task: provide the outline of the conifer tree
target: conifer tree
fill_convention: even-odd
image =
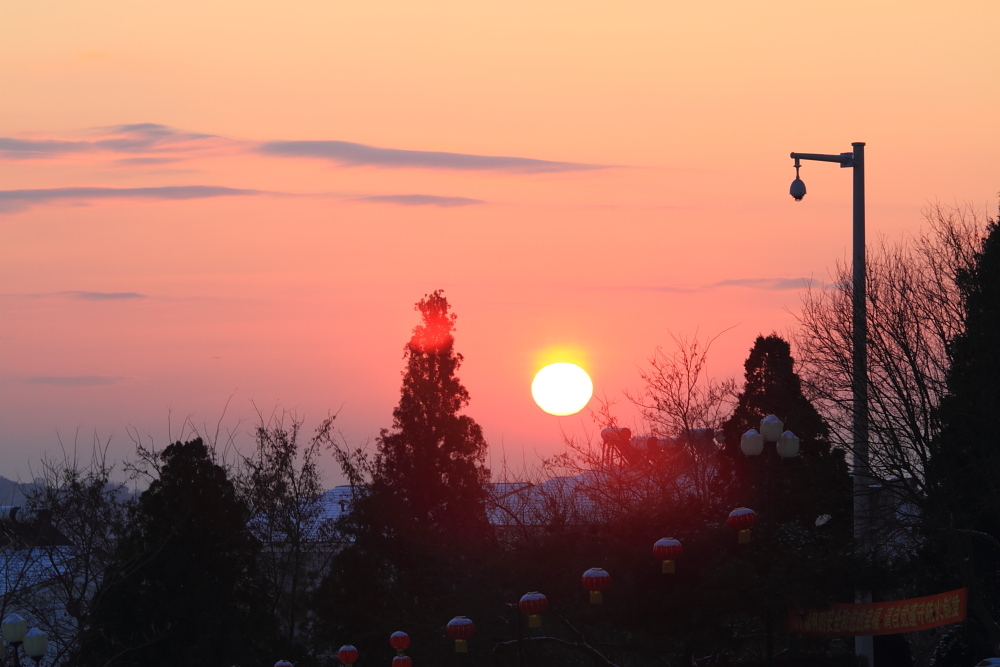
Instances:
[[[160,474],[140,496],[131,524],[119,544],[114,565],[96,596],[90,630],[76,664],[91,666],[152,667],[183,664],[250,664],[258,658],[269,631],[264,588],[256,574],[258,546],[246,527],[249,514],[223,468],[213,461],[207,447],[200,438],[189,442],[177,442],[156,455]]]
[[[441,626],[427,619],[446,619],[457,610],[482,620],[506,610],[497,588],[483,585],[482,558],[493,546],[486,506],[489,472],[485,465],[486,443],[479,425],[471,417],[459,413],[469,404],[469,393],[456,375],[463,359],[454,347],[455,316],[441,291],[434,291],[415,304],[421,318],[403,352],[406,361],[399,404],[393,412],[393,428],[381,430],[374,459],[369,462],[361,452],[338,450],[338,460],[356,490],[351,510],[337,525],[350,539],[350,544],[338,554],[316,597],[319,622],[329,636],[348,635],[359,649],[373,656],[385,650],[384,626],[407,627],[415,645],[426,646],[424,656],[444,660],[454,650],[442,640]]]
[[[770,414],[775,415],[802,440],[798,458],[781,462],[778,489],[773,504],[777,519],[781,521],[796,520],[811,524],[821,515],[827,514],[838,524],[849,527],[851,522],[851,485],[843,451],[830,448],[829,427],[802,391],[800,378],[795,371],[789,343],[775,334],[758,337],[745,363],[745,385],[732,415],[724,425],[726,454],[737,473],[739,493],[747,497],[759,496],[763,483],[760,462],[747,461],[740,451],[740,437],[749,429],[759,429],[761,419]],[[765,446],[764,456],[775,456],[774,444]]]
[[[959,285],[965,309],[965,330],[953,340],[950,350],[951,364],[947,377],[948,393],[941,402],[942,434],[933,450],[929,472],[933,488],[965,527],[985,531],[1000,539],[1000,485],[996,482],[1000,474],[1000,227],[995,220],[990,226],[974,266],[959,276]]]
[[[971,652],[982,658],[1000,649],[1000,606],[996,602],[1000,593],[1000,477],[1000,224],[995,220],[990,223],[973,265],[959,274],[958,283],[964,308],[964,330],[953,341],[949,351],[951,364],[947,377],[947,393],[940,403],[941,434],[931,445],[931,458],[927,465],[928,509],[926,525],[930,544],[945,561],[937,572],[938,585],[962,585],[970,587],[969,610],[976,623],[968,628]]]
[[[470,416],[458,414],[469,404],[470,396],[456,374],[464,358],[454,348],[455,315],[442,292],[438,290],[424,297],[415,307],[422,317],[405,349],[406,366],[399,404],[393,412],[393,428],[382,430],[379,438],[372,492],[390,495],[397,506],[399,529],[447,540],[464,538],[482,529],[486,523],[485,504],[489,472],[484,463],[487,446],[480,427]]]

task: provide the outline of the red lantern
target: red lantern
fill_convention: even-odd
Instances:
[[[352,664],[358,659],[359,655],[358,651],[353,645],[343,645],[338,652],[338,658],[341,663],[346,664]]]
[[[410,646],[410,637],[404,632],[399,631],[392,633],[389,639],[390,645],[397,650],[397,655],[402,656],[404,650]]]
[[[586,570],[582,577],[583,586],[590,591],[590,602],[593,604],[599,604],[603,602],[603,597],[601,592],[610,586],[610,576],[606,571],[601,568],[593,568]]]
[[[446,634],[451,638],[455,640],[455,653],[464,653],[468,652],[468,640],[474,636],[476,628],[473,622],[465,616],[455,616],[446,626]]]
[[[410,657],[403,655],[399,655],[394,657],[392,663],[392,667],[412,667],[412,661]]]
[[[528,628],[535,628],[541,627],[541,618],[540,614],[545,612],[548,608],[548,601],[546,596],[538,592],[530,592],[521,597],[519,604],[519,608],[523,614],[528,615]]]
[[[675,567],[674,560],[683,554],[683,548],[680,542],[673,538],[663,538],[654,542],[653,551],[654,555],[662,561],[662,572],[665,574],[671,574],[675,572]]]
[[[293,667],[292,663],[289,662],[284,660],[279,660],[279,661],[275,663],[274,667]]]
[[[756,523],[757,517],[756,513],[752,509],[746,508],[737,508],[730,513],[727,522],[730,528],[739,531],[738,544],[744,544],[750,542],[750,528]]]

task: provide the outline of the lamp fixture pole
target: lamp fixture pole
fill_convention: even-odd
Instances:
[[[800,160],[836,162],[843,168],[853,168],[852,331],[852,437],[854,504],[854,539],[857,551],[867,555],[870,551],[871,503],[872,484],[869,449],[867,366],[867,319],[866,278],[864,142],[852,142],[852,152],[835,155],[800,153],[791,152],[790,157],[795,160],[796,177],[789,192],[799,202],[807,192],[799,176]],[[865,656],[870,667],[874,667],[873,640],[872,636],[860,636],[855,638],[856,655]],[[858,591],[855,602],[871,602],[871,591]]]

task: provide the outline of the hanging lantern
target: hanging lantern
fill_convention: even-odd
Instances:
[[[338,658],[341,663],[350,665],[355,662],[359,656],[358,650],[352,645],[343,645],[338,652]]]
[[[654,542],[653,551],[654,555],[662,561],[662,572],[665,574],[671,574],[675,573],[675,567],[674,560],[683,554],[683,548],[680,542],[673,538],[663,538]]]
[[[451,638],[455,640],[455,653],[468,653],[468,640],[474,636],[476,628],[473,622],[465,616],[456,616],[446,625],[446,634]]]
[[[590,602],[593,604],[599,604],[603,602],[602,591],[606,589],[611,585],[610,576],[606,571],[601,568],[590,568],[582,576],[582,580],[584,587],[590,591]]]
[[[410,646],[410,637],[404,632],[399,631],[392,633],[388,641],[392,647],[397,650],[397,655],[402,656],[404,650]]]
[[[746,508],[737,508],[730,513],[727,522],[730,528],[739,531],[738,544],[744,544],[750,542],[750,528],[756,523],[757,517],[756,513],[752,509]]]
[[[538,592],[530,592],[521,597],[519,604],[520,611],[528,616],[528,628],[535,628],[542,627],[541,618],[540,614],[544,613],[548,608],[548,601],[546,596]]]
[[[293,667],[292,663],[289,662],[284,660],[279,660],[279,661],[275,663],[274,667]]]
[[[412,667],[412,659],[408,656],[402,655],[398,655],[393,658],[392,663],[392,667]]]

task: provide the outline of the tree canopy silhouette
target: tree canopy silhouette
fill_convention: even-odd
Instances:
[[[828,425],[803,393],[800,379],[795,370],[790,344],[777,334],[758,336],[745,363],[745,384],[733,413],[723,426],[726,441],[725,452],[731,460],[744,487],[762,488],[761,470],[740,453],[740,437],[749,429],[759,429],[761,419],[772,413],[783,421],[786,429],[793,431],[802,440],[798,458],[782,462],[788,470],[782,475],[781,500],[776,494],[775,511],[780,513],[780,520],[797,520],[811,524],[822,514],[829,514],[835,522],[849,527],[851,520],[851,485],[843,450],[831,448]],[[767,445],[763,457],[774,456],[774,445]]]
[[[119,544],[113,573],[107,577],[95,600],[90,634],[83,644],[79,665],[112,665],[153,667],[182,664],[249,664],[258,658],[262,643],[269,637],[263,587],[256,573],[257,543],[246,528],[249,514],[223,468],[213,460],[209,448],[199,439],[174,443],[156,455],[160,465],[158,478],[142,493],[128,529]]]
[[[393,499],[400,520],[395,528],[448,540],[460,539],[487,526],[485,510],[486,494],[485,485],[489,480],[489,472],[485,465],[486,443],[480,427],[470,416],[459,414],[469,403],[470,396],[456,374],[464,358],[454,348],[455,315],[442,292],[438,290],[424,297],[415,307],[422,317],[405,349],[406,366],[399,404],[393,412],[393,428],[381,430],[372,481],[372,493],[388,495]]]
[[[488,610],[504,609],[498,590],[482,590],[481,561],[475,555],[488,553],[492,535],[487,513],[489,471],[485,465],[486,443],[480,427],[471,417],[459,413],[469,404],[469,394],[456,374],[464,357],[455,351],[454,334],[456,317],[442,292],[436,290],[415,304],[421,318],[404,349],[405,366],[399,404],[393,412],[393,428],[381,430],[373,460],[368,460],[361,451],[337,449],[338,461],[356,490],[350,513],[337,525],[351,541],[337,556],[317,596],[318,614],[329,636],[346,635],[368,656],[385,652],[385,635],[373,628],[404,627],[430,655],[448,656],[451,650],[440,626],[458,611],[483,618]]]
[[[1000,560],[1000,399],[1000,271],[1000,224],[993,219],[976,254],[973,265],[959,273],[957,281],[964,309],[964,328],[953,340],[948,350],[951,363],[947,376],[947,392],[940,404],[941,433],[931,444],[931,456],[927,466],[927,484],[929,493],[928,536],[936,543],[947,563],[938,576],[941,584],[960,583],[970,588],[969,608],[975,624],[967,638],[977,656],[984,657],[1000,649],[1000,607],[995,602],[1000,594],[1000,577],[997,573]]]

